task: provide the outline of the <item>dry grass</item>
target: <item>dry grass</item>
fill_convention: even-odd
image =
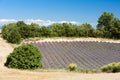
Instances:
[[[1,37],[0,40],[0,80],[120,80],[120,73],[96,73],[94,74],[90,73],[86,74],[82,73],[77,73],[62,71],[51,72],[50,70],[50,72],[46,72],[32,71],[28,71],[24,70],[26,71],[21,70],[9,69],[5,67],[4,66],[4,62],[6,61],[6,57],[13,49],[13,47],[9,44],[5,42]]]
[[[69,37],[68,38],[66,37],[61,37],[47,38],[39,38],[35,37],[37,38],[31,38],[23,40],[24,43],[28,42],[26,43],[30,42],[34,42],[32,41],[39,42],[60,42],[65,41],[69,42],[74,41],[84,41],[88,42],[92,41],[99,42],[103,42],[116,43],[120,43],[120,40],[107,39],[101,38],[84,38],[86,37],[79,38],[71,37],[73,38]]]
[[[110,74],[106,73],[92,74],[75,73],[69,72],[40,72],[26,71],[15,70],[9,69],[10,70],[5,69],[7,70],[3,69],[5,70],[1,72],[3,73],[0,73],[0,80],[120,80],[120,73],[116,73],[112,74],[114,73],[108,73]]]

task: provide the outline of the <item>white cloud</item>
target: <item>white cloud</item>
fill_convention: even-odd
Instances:
[[[46,20],[35,19],[37,20],[32,19],[28,19],[23,21],[28,24],[35,23],[40,24],[38,25],[43,25],[47,26],[57,22],[49,20],[44,21]]]
[[[0,19],[0,23],[8,23],[17,22],[17,20],[13,19]]]
[[[28,24],[35,23],[40,24],[38,25],[43,25],[47,26],[52,24],[55,23],[67,23],[78,24],[78,22],[74,21],[63,21],[65,20],[61,21],[54,21],[48,20],[34,19],[27,19],[22,21],[24,21],[24,22]],[[11,23],[13,23],[21,20],[11,19],[0,19],[0,25]]]
[[[58,23],[67,23],[78,24],[78,22],[74,21],[61,21]]]

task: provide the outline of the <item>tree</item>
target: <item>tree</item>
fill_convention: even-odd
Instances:
[[[32,23],[29,25],[28,24],[29,30],[28,34],[29,36],[27,37],[40,37],[41,36],[40,31],[40,26],[38,24]]]
[[[37,47],[30,45],[23,45],[21,46],[20,46],[14,49],[13,52],[8,55],[7,60],[5,64],[5,66],[7,66],[9,68],[26,69],[33,69],[42,68],[41,58],[42,58],[41,54],[38,49]]]
[[[60,24],[56,24],[58,23],[50,25],[51,32],[51,36],[54,37],[59,37],[63,36],[63,26]]]
[[[103,32],[99,30],[94,30],[93,33],[93,37],[96,37],[103,38]]]
[[[19,27],[27,26],[27,24],[23,21],[19,21],[16,23],[17,27],[18,27],[21,28]]]
[[[19,32],[21,36],[21,37],[25,39],[25,38],[29,38],[29,33],[30,29],[29,26],[22,21],[18,21],[16,24]]]
[[[111,38],[118,39],[120,39],[120,19],[116,19],[115,17],[112,27],[110,29],[111,34]]]
[[[100,16],[100,18],[98,20],[97,30],[101,31],[102,34],[103,32],[103,37],[108,38],[120,39],[120,35],[119,37],[120,33],[120,20],[116,18],[114,18],[114,14],[113,13],[105,12]]]
[[[98,27],[98,29],[103,27],[104,25],[105,29],[105,30],[109,30],[111,26],[114,19],[114,14],[113,13],[105,12],[99,17],[98,22],[97,29]]]
[[[2,26],[2,36],[4,39],[8,39],[8,37],[13,29],[17,26],[16,25],[15,23],[9,23],[11,24],[6,24]]]
[[[21,41],[21,36],[18,31],[17,28],[13,28],[11,32],[9,33],[10,35],[8,37],[7,41],[11,43],[15,43],[19,44]]]
[[[97,29],[101,31],[103,33],[103,37],[108,38],[112,37],[111,36],[111,32],[110,31],[111,27],[113,24],[114,18],[114,14],[113,13],[105,12],[99,17],[97,27]]]
[[[30,26],[33,28],[39,28],[40,26],[39,25],[35,23],[31,23]]]
[[[43,26],[39,29],[41,30],[41,35],[44,37],[50,37],[50,32],[51,34],[50,28],[45,26]]]
[[[97,27],[97,29],[101,31],[103,33],[103,37],[107,38],[111,38],[111,34],[112,35],[110,31],[110,30],[113,25],[114,18],[114,14],[113,13],[105,12],[99,17]]]
[[[77,31],[80,37],[92,37],[93,35],[94,28],[89,24],[87,23],[85,23],[77,27]]]
[[[74,28],[73,24],[69,23],[64,23],[62,24],[65,32],[64,31],[64,36],[69,37],[75,36],[75,26]]]

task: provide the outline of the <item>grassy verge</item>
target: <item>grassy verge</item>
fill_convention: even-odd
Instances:
[[[39,72],[67,72],[80,73],[102,73],[101,70],[97,70],[87,69],[77,69],[74,71],[70,71],[66,69],[38,69],[34,70],[30,70],[30,71]]]

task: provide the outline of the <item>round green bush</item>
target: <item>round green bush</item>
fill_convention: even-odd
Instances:
[[[115,73],[116,72],[120,72],[120,62],[118,63],[111,63],[107,65],[105,65],[102,67],[101,68],[102,71],[105,72],[111,72]]]
[[[75,71],[77,68],[77,64],[72,63],[70,64],[69,64],[67,68],[68,68],[69,71]]]
[[[42,58],[41,54],[37,48],[38,47],[36,47],[32,45],[24,45],[20,46],[14,49],[15,50],[11,53],[10,54],[7,58],[7,60],[5,64],[5,66],[7,66],[9,68],[26,69],[33,69],[42,68],[41,58]]]

